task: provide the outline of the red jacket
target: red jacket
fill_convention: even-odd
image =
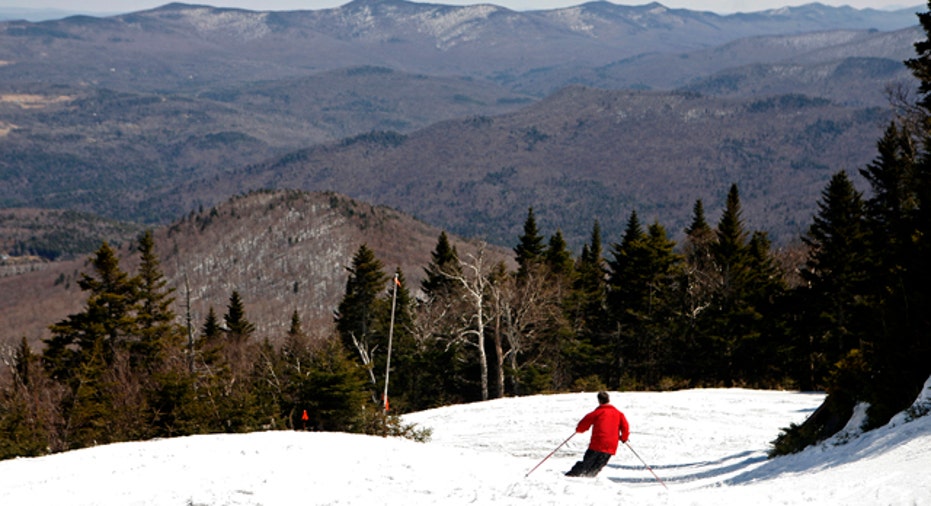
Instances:
[[[593,427],[589,449],[612,455],[616,453],[619,441],[626,442],[629,436],[629,425],[624,414],[610,404],[601,404],[594,411],[586,415],[579,423],[576,429],[576,433],[582,433]]]

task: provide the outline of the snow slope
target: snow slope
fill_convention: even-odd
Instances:
[[[76,505],[117,506],[384,504],[390,505],[477,504],[514,505],[743,505],[750,504],[889,505],[931,505],[931,415],[910,422],[903,414],[888,426],[862,435],[853,422],[842,446],[832,441],[793,456],[767,460],[764,453],[781,428],[802,421],[824,399],[821,394],[724,389],[658,393],[612,393],[612,403],[626,413],[632,427],[631,446],[669,487],[665,489],[624,445],[596,479],[568,478],[562,475],[584,451],[590,434],[572,435],[575,422],[598,404],[593,393],[526,397],[447,407],[405,416],[405,421],[434,429],[431,443],[334,433],[272,432],[236,435],[212,435],[110,445],[44,457],[0,462],[0,506]],[[528,472],[568,437],[570,441],[527,477]],[[919,401],[931,405],[931,381]]]

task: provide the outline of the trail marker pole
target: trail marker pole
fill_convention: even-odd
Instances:
[[[395,273],[393,281],[393,293],[391,311],[391,317],[389,327],[388,345],[387,354],[385,380],[384,391],[382,399],[384,411],[386,415],[389,410],[388,391],[389,382],[393,332],[396,307],[397,290],[400,285],[398,274]]]

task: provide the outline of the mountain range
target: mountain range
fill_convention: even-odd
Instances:
[[[0,225],[0,243],[9,253],[40,253],[46,258],[80,258],[98,238],[126,247],[142,226],[168,229],[234,204],[230,197],[257,199],[255,191],[335,192],[359,206],[387,206],[429,232],[394,230],[391,235],[420,245],[409,261],[385,257],[417,272],[441,230],[507,247],[515,242],[528,209],[533,208],[544,234],[560,229],[577,250],[597,219],[608,242],[617,241],[629,214],[636,211],[645,222],[659,221],[678,239],[698,198],[715,220],[730,183],[739,184],[748,228],[765,230],[778,245],[792,244],[807,227],[824,184],[836,170],[855,172],[875,157],[875,145],[894,113],[888,93],[911,94],[916,84],[901,61],[914,56],[913,43],[923,38],[913,9],[890,12],[813,5],[725,16],[651,4],[631,7],[596,1],[565,9],[518,12],[487,4],[457,7],[389,0],[356,0],[336,9],[265,13],[180,4],[110,17],[74,16],[53,21],[0,21]],[[66,267],[44,265],[3,270],[16,286],[34,285],[37,299],[6,297],[0,316],[15,332],[42,326],[9,317],[72,283],[80,260]],[[270,269],[202,292],[203,300],[221,307],[233,283],[261,300],[276,300],[257,285],[282,274]],[[212,250],[179,250],[178,256],[254,257],[255,240],[228,252],[220,235],[205,241]],[[275,224],[245,218],[259,208],[236,216],[228,232],[261,238]],[[338,281],[360,236],[354,231],[324,274]],[[261,322],[287,318],[283,302],[262,313]],[[308,305],[314,320],[328,317],[327,301]],[[34,321],[65,310],[49,301],[46,311],[32,310]],[[330,301],[341,282],[331,280],[326,289]],[[234,219],[220,212],[212,223]]]
[[[658,3],[631,7],[596,1],[565,9],[518,12],[488,4],[461,7],[415,3],[402,0],[355,0],[339,8],[308,11],[262,12],[171,4],[152,10],[104,18],[77,16],[39,23],[7,22],[0,35],[0,58],[12,63],[2,73],[3,80],[59,82],[84,81],[105,88],[145,90],[196,90],[210,85],[272,80],[361,65],[381,65],[405,72],[490,78],[514,88],[533,88],[549,93],[573,80],[549,79],[545,85],[538,85],[540,74],[601,66],[649,54],[679,54],[719,46],[742,38],[844,30],[892,31],[917,24],[914,8],[891,12],[814,4],[746,14],[721,15],[666,7]]]

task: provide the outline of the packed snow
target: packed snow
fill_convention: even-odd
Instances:
[[[433,430],[430,442],[335,433],[279,431],[232,435],[209,435],[101,446],[38,458],[24,458],[0,462],[0,504],[5,506],[70,505],[121,506],[382,504],[386,505],[483,504],[508,505],[792,505],[804,503],[823,505],[930,505],[931,497],[931,417],[898,416],[885,427],[864,433],[858,428],[863,418],[862,408],[840,436],[794,456],[766,459],[769,443],[790,423],[800,423],[823,401],[823,394],[735,389],[704,389],[662,393],[612,392],[612,403],[627,415],[633,435],[597,478],[569,478],[562,475],[584,453],[590,433],[574,434],[575,423],[598,404],[594,393],[543,395],[445,407],[404,416],[405,422]],[[926,411],[931,404],[931,380],[916,403]]]

